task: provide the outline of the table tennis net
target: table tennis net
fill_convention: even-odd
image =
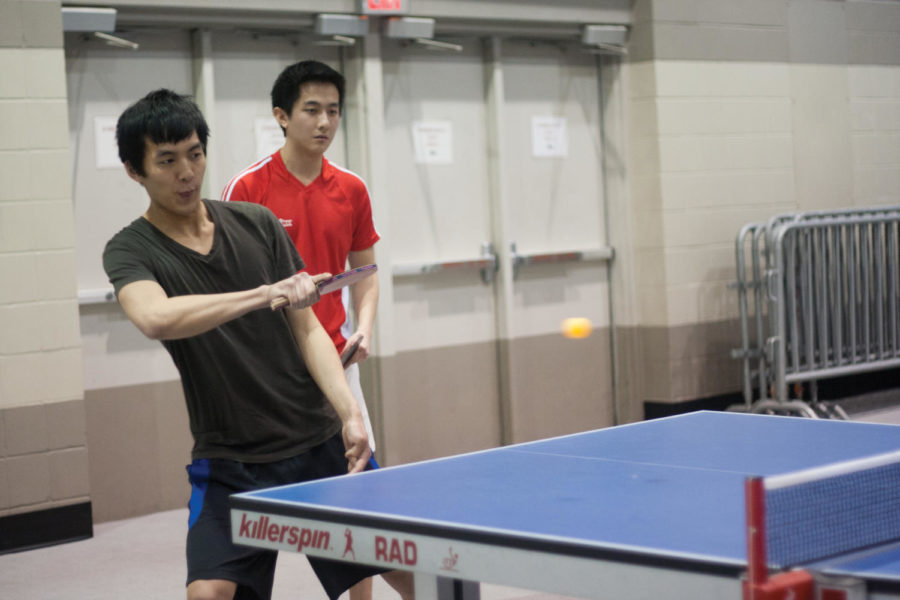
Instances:
[[[900,451],[765,479],[766,531],[768,563],[784,569],[900,539]]]

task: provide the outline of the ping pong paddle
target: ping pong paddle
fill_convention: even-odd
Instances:
[[[317,283],[318,290],[321,295],[333,292],[355,283],[373,274],[377,271],[377,265],[373,264],[369,264],[346,271]],[[276,310],[285,306],[289,303],[287,298],[281,297],[275,299],[270,302],[270,309]]]
[[[355,355],[360,345],[363,338],[359,336],[356,341],[346,347],[345,348],[341,355],[341,359],[342,365],[346,368],[352,359]]]

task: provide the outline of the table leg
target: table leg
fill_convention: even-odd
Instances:
[[[480,582],[466,581],[417,572],[414,576],[414,585],[416,600],[480,600]]]

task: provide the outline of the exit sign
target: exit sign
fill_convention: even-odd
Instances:
[[[360,10],[361,14],[380,15],[408,14],[409,10],[409,0],[360,0]]]

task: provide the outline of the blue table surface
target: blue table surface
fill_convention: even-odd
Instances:
[[[814,569],[823,571],[833,575],[860,576],[896,581],[900,580],[900,542],[886,547],[880,547],[870,551],[862,551],[855,554],[815,563],[809,566]]]
[[[442,528],[488,531],[531,540],[563,541],[588,547],[729,565],[745,565],[744,480],[748,475],[774,475],[900,449],[900,426],[703,411],[694,413],[357,474],[264,490],[237,496],[256,502],[289,507],[325,507],[332,511]],[[900,553],[893,560],[894,574],[900,573]]]

